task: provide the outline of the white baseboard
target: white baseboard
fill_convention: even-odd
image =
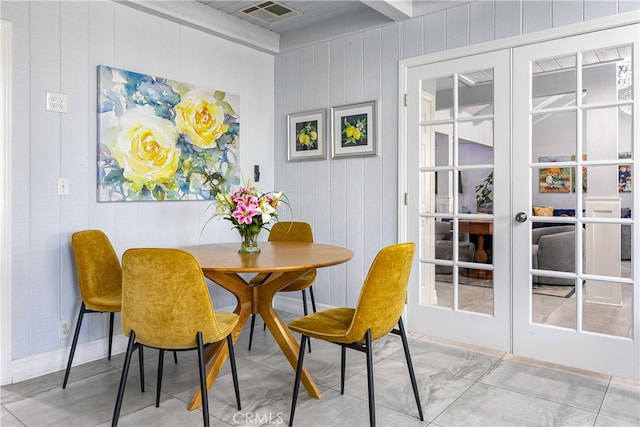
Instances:
[[[68,346],[52,351],[34,355],[12,361],[11,372],[11,384],[66,369],[70,348],[70,339]],[[73,366],[82,364],[102,359],[107,356],[108,348],[108,337],[78,344],[74,357]],[[300,296],[297,292],[295,297],[276,296],[274,300],[274,308],[303,316],[303,308]],[[126,349],[128,339],[122,334],[113,336],[112,355],[123,353]],[[332,307],[330,305],[316,304],[318,312]],[[232,312],[235,307],[226,307],[215,310],[226,312]],[[312,312],[310,301],[308,301],[308,310]]]
[[[12,361],[12,374],[11,383],[15,383],[61,370],[66,369],[70,348],[70,346],[48,352],[34,355]],[[74,366],[105,358],[108,351],[108,337],[100,339],[77,344],[73,364]],[[127,338],[123,335],[114,335],[113,342],[112,355],[118,354],[124,352],[127,346]]]

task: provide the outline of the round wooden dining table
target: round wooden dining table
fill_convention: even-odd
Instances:
[[[261,252],[256,254],[238,254],[239,243],[207,244],[180,248],[195,255],[205,276],[232,293],[237,298],[237,305],[234,312],[239,315],[239,321],[232,333],[232,338],[235,343],[250,315],[259,313],[295,372],[297,365],[299,345],[284,322],[273,308],[273,299],[277,292],[310,270],[344,263],[353,257],[353,251],[342,247],[316,243],[286,242],[259,242]],[[207,362],[206,377],[207,387],[210,388],[228,356],[228,348],[223,340],[208,348],[204,358]],[[302,374],[302,382],[311,397],[321,398],[321,392],[305,368]],[[251,285],[240,276],[247,273],[265,273],[270,276],[260,285]],[[201,405],[201,393],[199,387],[188,407],[191,411]]]

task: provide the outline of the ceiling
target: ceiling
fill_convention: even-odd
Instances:
[[[226,1],[222,0],[114,0],[114,1],[238,42],[267,52],[276,54],[311,44],[334,39],[348,34],[360,32],[395,22],[399,22],[440,10],[476,0],[334,0],[324,1],[310,0],[264,1],[254,0]],[[271,9],[277,13],[271,16],[276,18],[285,11],[284,7],[295,11],[282,15],[284,19],[274,22],[267,22],[256,18],[256,14],[264,19]],[[250,14],[241,12],[253,6],[260,10]]]
[[[236,1],[196,0],[200,3],[238,18],[245,22],[279,34],[281,50],[287,50],[302,44],[315,42],[347,34],[351,32],[356,32],[394,22],[393,18],[389,17],[360,1],[281,1],[277,2],[269,0],[265,1]],[[258,11],[268,10],[275,3],[275,7],[282,6],[295,10],[279,22],[267,23],[241,12],[255,5],[267,4],[267,8]]]

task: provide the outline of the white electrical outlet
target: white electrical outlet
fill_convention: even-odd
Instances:
[[[71,334],[71,326],[70,319],[65,319],[60,321],[59,326],[59,338],[62,339],[70,336]]]
[[[67,196],[70,194],[69,191],[69,179],[67,178],[58,178],[58,185],[57,194],[60,196]]]
[[[49,92],[47,90],[46,97],[47,95],[46,102],[46,107],[47,111],[51,111],[55,112],[66,113],[68,112],[68,95],[64,94]]]

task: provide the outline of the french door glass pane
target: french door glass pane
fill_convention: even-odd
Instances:
[[[617,106],[590,109],[583,112],[583,124],[585,129],[585,133],[583,143],[583,153],[588,160],[614,160],[631,154],[632,135],[631,116],[626,114]]]
[[[493,69],[487,69],[474,72],[463,73],[458,76],[458,97],[459,101],[458,108],[458,118],[464,118],[485,115],[493,115],[493,110],[494,100],[493,96],[494,92]]]
[[[447,125],[428,126],[428,128],[434,132],[435,140],[435,149],[434,166],[453,166],[453,124],[445,124]]]
[[[572,157],[576,155],[576,115],[575,111],[564,111],[558,112],[539,114],[532,115],[532,158],[533,162],[547,162],[570,161]]]
[[[617,305],[599,304],[590,302],[586,299],[583,303],[583,322],[582,329],[591,332],[628,338],[633,338],[633,303],[632,299],[633,295],[633,284],[628,283],[620,285],[615,283],[597,282],[596,284],[602,286],[603,290],[620,294],[621,304]]]
[[[532,289],[532,322],[546,325],[573,329],[577,329],[576,318],[576,298],[575,287],[569,280],[564,284],[559,284],[557,278],[553,277],[540,275],[541,276],[534,276],[534,281]]]
[[[484,120],[479,120],[463,122],[459,123],[458,128],[459,135],[458,154],[458,165],[485,164],[493,164],[494,160],[494,150],[492,143],[494,139],[493,128],[493,119],[486,119]]]
[[[421,85],[422,101],[429,100],[429,108],[425,108],[423,103],[420,113],[420,120],[423,122],[437,120],[444,120],[453,118],[453,93],[454,81],[453,76],[445,76],[439,78],[421,81]]]
[[[538,60],[532,64],[533,79],[532,80],[532,107],[535,109],[546,109],[572,106],[576,105],[576,59],[575,55]]]

